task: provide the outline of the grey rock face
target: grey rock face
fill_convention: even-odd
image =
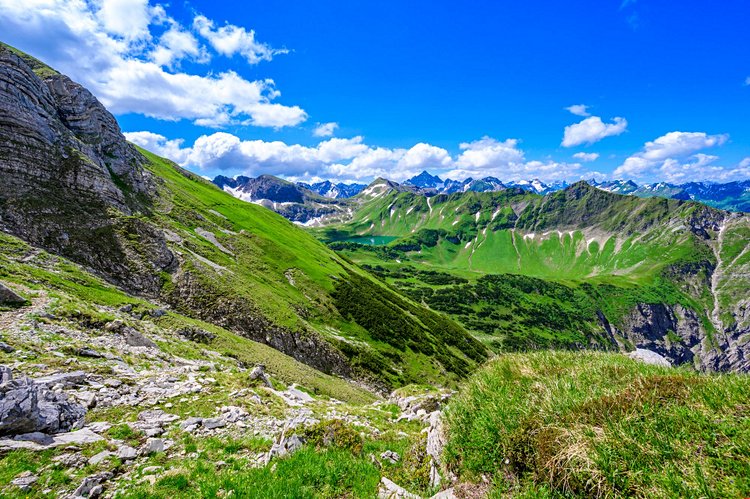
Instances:
[[[70,402],[65,395],[56,393],[26,377],[13,379],[6,369],[2,373],[3,382],[0,386],[0,435],[16,435],[36,432],[55,433],[67,431],[81,426],[86,412],[85,408],[78,404]]]
[[[150,197],[156,190],[155,181],[143,167],[146,160],[123,136],[115,119],[90,92],[64,75],[53,74],[41,80],[21,58],[0,46],[0,138],[0,219],[0,228],[40,247],[65,256],[96,270],[112,281],[134,291],[155,293],[160,284],[155,272],[172,268],[177,262],[168,249],[162,233],[147,222],[139,220],[125,220],[112,214],[112,210],[127,215],[147,209]],[[137,234],[141,242],[139,251],[122,233]]]
[[[21,305],[27,302],[25,299],[4,285],[5,284],[0,283],[0,304],[7,305]]]
[[[626,337],[638,347],[653,351],[671,360],[676,364],[681,364],[692,361],[695,356],[694,347],[699,346],[704,335],[700,321],[696,314],[692,310],[686,309],[680,305],[670,306],[662,304],[638,304],[625,320],[624,330]]]
[[[673,365],[678,365],[688,363],[703,371],[727,371],[750,372],[750,341],[743,341],[743,334],[750,338],[750,332],[733,331],[728,334],[715,334],[711,337],[704,328],[700,318],[695,312],[680,305],[650,304],[638,304],[625,319],[622,326],[616,331],[628,340],[637,348],[651,351],[665,358]]]

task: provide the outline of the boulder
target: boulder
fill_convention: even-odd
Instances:
[[[215,334],[205,330],[195,327],[185,327],[177,331],[177,334],[189,340],[194,342],[208,344],[215,338]]]
[[[75,446],[89,444],[103,440],[104,438],[85,428],[77,431],[64,433],[60,433],[49,436],[51,443],[39,443],[38,441],[25,439],[0,439],[0,451],[25,449],[30,450],[44,450],[57,447]]]
[[[137,449],[127,445],[121,445],[117,450],[115,456],[122,460],[126,461],[135,459],[138,455]]]
[[[122,330],[122,334],[126,343],[130,346],[139,347],[158,348],[158,346],[151,340],[131,327],[126,327]]]
[[[33,432],[14,436],[13,440],[18,441],[24,441],[33,442],[40,445],[49,445],[54,442],[53,438],[49,435],[39,432]]]
[[[94,358],[102,358],[103,356],[102,354],[90,348],[82,348],[77,351],[78,355],[83,357]]]
[[[631,358],[642,362],[646,364],[654,365],[664,367],[671,367],[672,365],[668,359],[656,352],[645,349],[637,348],[636,350],[628,353],[627,355]]]
[[[66,395],[52,392],[43,384],[36,383],[28,377],[14,379],[11,372],[7,367],[1,366],[0,371],[0,423],[0,435],[16,435],[36,432],[51,433],[65,432],[82,426],[86,410],[83,406],[69,401]]]
[[[382,477],[381,480],[378,492],[378,499],[422,499],[417,495],[409,492],[386,477]]]
[[[399,454],[395,452],[390,450],[387,450],[381,454],[381,459],[388,461],[393,464],[396,464],[399,460],[400,462],[400,456]]]
[[[111,451],[104,450],[93,456],[88,460],[88,464],[95,466],[106,459],[110,458],[112,455]]]
[[[103,472],[85,478],[79,487],[73,492],[72,497],[77,498],[81,497],[88,498],[92,498],[99,497],[103,491],[103,483],[111,479],[114,475],[110,472]]]
[[[22,491],[27,491],[38,481],[38,477],[29,471],[24,471],[14,478],[11,483],[17,487]]]
[[[105,329],[106,331],[115,333],[121,335],[128,346],[139,347],[158,348],[158,346],[151,340],[133,328],[127,325],[120,320],[116,320],[106,324]]]
[[[211,430],[214,429],[224,427],[227,425],[226,421],[221,417],[217,417],[215,418],[206,418],[202,420],[202,424],[203,428]]]
[[[262,364],[257,364],[250,374],[250,380],[259,380],[268,387],[274,389],[269,378],[265,371],[265,366]]]
[[[22,305],[28,301],[10,289],[6,286],[0,282],[0,305]]]
[[[47,376],[36,378],[32,381],[36,384],[50,387],[60,384],[67,386],[82,385],[86,380],[86,373],[83,371],[72,371],[74,372],[60,373]]]
[[[155,453],[162,452],[165,450],[165,443],[163,439],[159,438],[149,438],[144,445],[141,450],[144,455],[147,455]]]

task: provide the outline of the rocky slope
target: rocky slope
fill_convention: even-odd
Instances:
[[[445,392],[425,388],[396,392],[386,400],[352,383],[320,373],[264,345],[247,340],[225,329],[192,319],[147,300],[131,297],[69,262],[16,242],[17,253],[6,248],[11,239],[4,236],[3,266],[8,291],[25,299],[0,309],[0,334],[4,342],[0,354],[0,494],[4,497],[150,497],[222,495],[217,490],[235,490],[240,496],[250,483],[262,497],[278,497],[278,489],[294,495],[330,490],[322,496],[336,495],[335,491],[367,497],[376,496],[381,475],[411,476],[416,466],[430,466],[429,458],[415,463],[400,460],[407,449],[424,449],[418,432],[430,429],[430,417],[445,402]],[[298,481],[317,466],[337,467],[334,476],[319,475],[316,483]],[[194,494],[174,479],[189,483]],[[276,466],[288,469],[277,474]]]

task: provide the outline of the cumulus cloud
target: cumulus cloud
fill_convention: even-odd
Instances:
[[[593,153],[579,152],[574,154],[573,153],[573,157],[581,161],[586,162],[590,162],[594,161],[598,159],[600,155],[599,153]]]
[[[213,21],[202,15],[194,17],[193,25],[197,32],[206,39],[217,52],[226,56],[240,54],[251,64],[256,64],[262,61],[270,61],[275,55],[288,53],[288,49],[275,49],[264,43],[258,42],[255,37],[255,31],[229,24],[216,28]]]
[[[203,126],[250,125],[275,128],[296,125],[306,120],[307,114],[297,106],[286,106],[274,101],[281,96],[272,79],[249,81],[232,71],[203,75],[171,71],[179,61],[187,58],[197,62],[206,61],[209,55],[191,31],[168,16],[163,6],[149,4],[148,0],[109,0],[98,2],[79,0],[36,0],[25,2],[13,0],[0,0],[0,27],[4,40],[33,54],[87,87],[114,113],[136,113],[164,120],[186,119]],[[198,16],[209,41],[222,54],[237,51],[251,62],[265,60],[280,52],[257,42],[253,50],[248,40],[254,40],[254,32],[231,26],[216,28],[206,17]]]
[[[170,140],[161,135],[150,132],[132,132],[126,134],[128,140],[189,168],[206,171],[221,171],[231,175],[241,174],[252,176],[271,174],[294,180],[316,181],[320,178],[341,181],[368,181],[379,176],[402,181],[426,170],[456,178],[495,176],[505,180],[537,178],[547,181],[582,178],[580,163],[561,163],[550,160],[542,161],[526,161],[516,139],[501,141],[487,137],[460,145],[461,153],[454,158],[446,149],[420,142],[409,148],[387,148],[368,145],[361,136],[350,138],[329,138],[312,147],[278,141],[243,140],[232,134],[221,132],[201,136],[188,148],[180,139]]]
[[[151,51],[150,56],[151,60],[158,65],[173,69],[181,60],[188,59],[201,63],[210,61],[210,56],[206,48],[200,45],[196,37],[177,23],[172,22],[170,28],[161,35],[158,43],[155,48]]]
[[[627,129],[627,122],[624,118],[618,117],[614,118],[613,123],[604,123],[600,117],[596,116],[592,116],[579,122],[565,127],[564,132],[564,136],[561,145],[565,147],[571,147],[583,144],[592,144],[610,136],[614,136],[622,134]]]
[[[334,122],[327,123],[318,123],[313,131],[313,135],[317,137],[328,137],[332,136],[339,127],[338,123]]]
[[[575,115],[579,116],[586,117],[590,116],[590,114],[587,110],[589,106],[581,104],[576,105],[572,105],[564,109]]]
[[[735,167],[729,168],[714,164],[720,157],[698,152],[705,149],[723,145],[730,137],[726,134],[710,135],[704,132],[687,132],[673,131],[646,143],[641,151],[629,157],[613,172],[613,176],[647,180],[664,180],[677,183],[692,180],[709,180],[726,181],[746,177],[750,170],[741,163]]]
[[[178,163],[184,163],[187,158],[187,149],[182,148],[184,141],[183,139],[175,139],[169,140],[162,135],[147,131],[139,131],[137,132],[125,132],[124,135],[127,140],[147,150],[172,160]]]

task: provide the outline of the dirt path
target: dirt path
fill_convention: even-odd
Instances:
[[[25,322],[28,315],[31,314],[38,314],[43,313],[47,306],[49,299],[45,293],[41,293],[36,297],[32,298],[32,303],[30,305],[3,312],[0,312],[0,332],[5,333],[10,332],[20,326],[21,323]]]

